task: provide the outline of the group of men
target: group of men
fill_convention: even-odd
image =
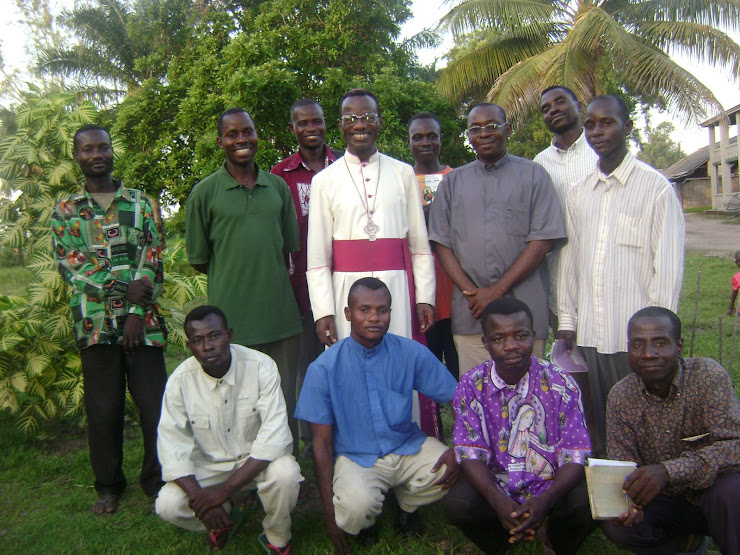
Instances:
[[[506,151],[511,128],[501,107],[484,103],[469,111],[467,135],[477,160],[453,171],[439,162],[442,128],[434,114],[420,113],[409,122],[409,145],[415,161],[414,168],[378,152],[376,143],[383,119],[378,99],[368,90],[352,89],[340,99],[338,124],[348,147],[342,156],[323,143],[327,124],[320,104],[307,98],[294,103],[290,115],[299,150],[267,173],[253,161],[259,144],[255,122],[244,109],[229,109],[219,117],[217,145],[225,152],[225,165],[194,188],[187,202],[186,239],[190,264],[208,275],[208,305],[191,311],[184,324],[191,356],[166,380],[162,352],[167,332],[155,301],[164,282],[157,230],[147,197],[111,179],[113,156],[109,134],[98,126],[84,126],[74,137],[74,156],[86,178],[84,191],[57,204],[52,222],[58,267],[72,287],[71,307],[83,366],[91,459],[99,496],[92,508],[98,514],[115,512],[126,482],[121,467],[123,411],[126,381],[140,413],[145,449],[141,480],[144,491],[157,497],[157,512],[167,520],[190,530],[207,530],[210,546],[220,549],[257,494],[266,512],[260,543],[267,553],[290,553],[290,520],[302,479],[297,461],[299,437],[312,445],[317,483],[335,552],[349,553],[348,535],[367,541],[388,489],[395,490],[401,531],[419,532],[416,508],[444,497],[450,520],[485,552],[501,552],[513,543],[540,538],[548,550],[574,552],[592,528],[582,467],[590,451],[639,463],[624,485],[636,505],[605,529],[612,540],[633,550],[673,549],[690,532],[712,535],[725,553],[738,553],[738,513],[716,507],[740,491],[740,409],[725,371],[711,361],[681,358],[680,325],[674,325],[683,268],[683,217],[671,184],[628,152],[627,141],[632,125],[626,105],[617,97],[596,97],[581,124],[580,105],[571,90],[558,86],[542,92],[542,115],[555,138],[533,163]],[[579,347],[591,371],[570,375],[542,358],[549,324],[571,349]],[[453,450],[443,445],[436,404],[453,400],[455,423]],[[713,389],[706,389],[705,369],[711,368]],[[669,430],[662,432],[668,412],[675,415]],[[640,313],[645,306],[667,307]]]

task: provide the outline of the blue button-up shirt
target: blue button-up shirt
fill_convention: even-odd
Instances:
[[[332,425],[335,456],[344,455],[363,467],[371,467],[378,458],[391,454],[408,455],[417,453],[427,437],[411,419],[413,390],[417,390],[437,402],[447,402],[451,400],[457,384],[453,377],[428,349],[415,341],[387,333],[380,344],[369,350],[350,337],[339,342],[322,354],[309,366],[295,413],[296,418],[319,424]]]

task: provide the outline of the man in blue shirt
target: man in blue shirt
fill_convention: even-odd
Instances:
[[[455,379],[426,347],[409,339],[386,333],[390,325],[391,295],[383,281],[368,277],[357,280],[350,289],[345,315],[351,326],[351,334],[327,350],[310,365],[294,417],[311,422],[316,479],[327,518],[327,529],[337,554],[349,553],[346,533],[356,535],[362,530],[373,526],[382,509],[386,492],[393,487],[401,511],[401,530],[410,532],[419,530],[414,514],[418,507],[440,500],[460,475],[451,450],[434,438],[426,437],[411,419],[413,389],[441,403],[451,401],[456,385]]]

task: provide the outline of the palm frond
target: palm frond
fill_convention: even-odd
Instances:
[[[557,16],[562,4],[527,0],[467,0],[455,6],[442,18],[441,23],[450,29],[455,36],[471,32],[484,27],[496,28],[505,32],[515,30],[535,22],[552,22],[562,18]]]
[[[449,64],[441,73],[437,80],[437,86],[443,95],[452,98],[460,98],[471,90],[481,86],[488,87],[520,60],[539,54],[547,48],[547,43],[541,39],[525,39],[518,37],[500,36],[485,45]]]

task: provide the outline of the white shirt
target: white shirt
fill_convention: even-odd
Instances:
[[[599,353],[608,354],[627,351],[627,321],[639,309],[653,305],[677,310],[683,275],[685,232],[684,217],[675,191],[666,178],[654,169],[628,153],[620,165],[607,177],[599,168],[569,189],[567,196],[566,226],[569,240],[562,250],[558,278],[559,329],[577,331],[577,345],[595,347]]]
[[[232,363],[228,371],[221,379],[213,378],[204,371],[195,357],[191,357],[178,366],[167,382],[158,431],[158,453],[162,468],[163,480],[168,481],[195,474],[196,467],[219,472],[233,471],[244,463],[247,457],[270,461],[291,452],[293,439],[288,426],[285,402],[281,390],[277,366],[271,358],[260,352],[239,345],[231,344]]]
[[[577,140],[566,150],[559,149],[553,144],[535,156],[533,161],[543,166],[552,179],[564,218],[566,214],[566,194],[569,188],[596,169],[598,160],[598,156],[588,144],[583,130]]]
[[[566,215],[566,195],[569,188],[589,174],[597,167],[598,156],[588,144],[583,130],[579,137],[566,151],[556,147],[553,143],[546,149],[536,155],[533,161],[543,166],[552,179],[564,219]],[[551,311],[557,315],[557,276],[561,249],[557,247],[547,253],[546,257],[549,275],[550,292],[548,302]]]
[[[358,157],[346,152],[344,157],[317,174],[312,181],[309,215],[307,259],[307,279],[312,309],[315,320],[334,314],[338,339],[349,336],[350,327],[344,316],[349,289],[356,280],[365,276],[377,277],[387,285],[392,295],[392,316],[389,332],[411,338],[411,314],[409,290],[405,270],[395,270],[342,273],[333,270],[332,240],[369,240],[364,228],[367,223],[368,211],[373,211],[372,219],[379,227],[377,238],[408,238],[410,251],[415,292],[415,302],[433,305],[435,301],[435,284],[434,261],[429,244],[422,206],[415,175],[411,166],[377,152],[371,156],[368,162],[361,162]]]

